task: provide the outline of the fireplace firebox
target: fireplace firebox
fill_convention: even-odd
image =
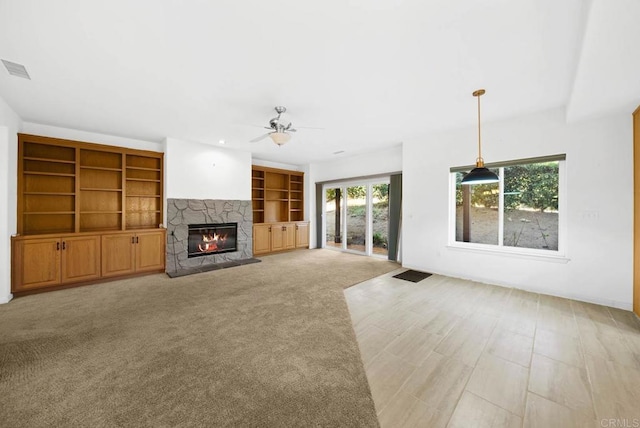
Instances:
[[[211,224],[192,224],[188,226],[188,258],[197,257],[222,253],[237,251],[237,223],[215,223]]]

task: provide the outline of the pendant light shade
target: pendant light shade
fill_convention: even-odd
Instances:
[[[279,146],[281,146],[288,142],[291,138],[291,134],[290,134],[286,132],[279,131],[275,132],[272,132],[269,136],[272,140],[273,142]]]
[[[498,182],[499,178],[495,173],[484,167],[484,161],[481,154],[481,132],[480,109],[480,97],[487,92],[483,89],[475,90],[472,95],[478,99],[478,156],[476,160],[476,168],[473,169],[463,177],[461,184],[466,185],[493,183]]]

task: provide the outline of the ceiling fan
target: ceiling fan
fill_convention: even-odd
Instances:
[[[278,115],[269,121],[269,126],[263,127],[266,129],[270,129],[271,131],[249,141],[252,143],[258,142],[267,137],[271,138],[276,145],[281,146],[290,140],[291,136],[290,132],[296,132],[296,129],[292,128],[292,122],[281,121],[281,114],[287,111],[284,106],[277,106],[274,108]]]

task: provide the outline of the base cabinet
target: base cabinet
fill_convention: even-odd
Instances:
[[[163,230],[158,232],[146,232],[103,235],[102,240],[102,276],[107,277],[125,275],[141,272],[163,270],[165,265],[165,235]]]
[[[296,248],[309,248],[309,223],[305,222],[300,222],[295,224],[295,244]]]
[[[309,226],[308,222],[288,222],[284,223],[268,223],[254,224],[253,229],[253,249],[254,255],[264,254],[298,248],[308,248],[309,242]]]
[[[13,282],[12,290],[16,292],[96,279],[100,278],[100,236],[60,236],[62,237],[36,238],[13,241]]]
[[[88,283],[101,279],[152,271],[165,271],[165,229],[151,231],[127,232],[100,234],[84,234],[53,236],[28,236],[12,238],[12,291],[17,293],[77,283]]]

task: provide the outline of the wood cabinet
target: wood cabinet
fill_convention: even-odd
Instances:
[[[163,220],[163,153],[139,150],[23,134],[18,134],[18,235],[13,238],[12,291],[18,292],[73,283],[90,282],[101,278],[150,271],[163,271],[165,264],[165,231],[161,227]]]
[[[254,255],[258,255],[268,253],[271,251],[271,224],[253,224],[253,251]]]
[[[100,278],[100,236],[70,236],[18,239],[13,241],[13,258],[12,262],[13,290],[15,292],[54,286],[71,283],[94,280]]]
[[[254,255],[299,248],[308,248],[309,242],[308,232],[309,234],[308,222],[304,222],[304,172],[256,166],[252,167],[252,196],[254,231]]]
[[[309,248],[309,222],[299,222],[295,224],[296,231],[295,232],[295,244],[296,248]]]
[[[165,262],[165,233],[163,229],[162,231],[153,231],[133,233],[107,234],[102,235],[102,252],[101,273],[103,277],[118,276],[142,272],[164,270]]]
[[[294,249],[297,248],[308,248],[308,234],[309,226],[308,222],[289,222],[285,223],[276,223],[254,224],[253,229],[253,247],[254,255],[266,254],[267,253]]]

